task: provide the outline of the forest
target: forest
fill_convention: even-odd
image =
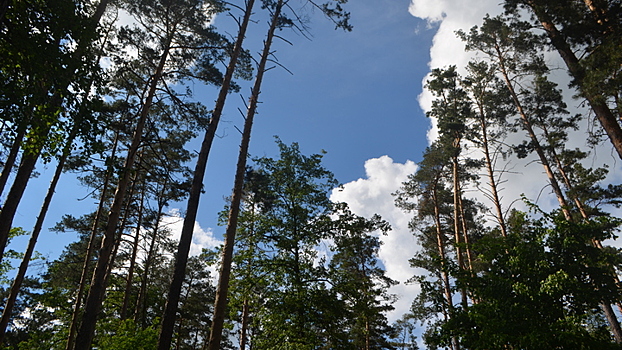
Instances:
[[[622,159],[622,0],[504,0],[502,14],[482,18],[480,24],[455,33],[474,58],[464,67],[451,65],[430,70],[423,87],[433,100],[426,112],[435,133],[412,174],[392,193],[394,205],[409,216],[409,228],[417,243],[411,248],[409,264],[417,273],[406,282],[390,278],[379,255],[383,238],[392,234],[391,222],[379,215],[359,216],[344,202],[331,201],[331,193],[343,187],[325,164],[325,151],[305,155],[300,144],[274,137],[279,156],[258,156],[249,152],[254,119],[261,107],[263,74],[275,68],[288,71],[275,55],[274,42],[290,43],[288,35],[309,36],[311,10],[322,14],[322,24],[338,31],[355,31],[346,0],[0,0],[0,291],[1,299],[0,348],[5,349],[127,350],[134,349],[238,349],[242,350],[381,349],[622,349],[622,282],[622,253],[616,240],[622,223],[622,187],[613,177]],[[206,172],[227,101],[245,85],[251,88],[240,112],[244,126],[235,130],[239,145],[232,191],[216,214],[225,236],[221,246],[190,254],[200,201],[210,180]],[[72,176],[97,205],[93,211],[87,205],[51,224],[45,222],[62,177]],[[538,198],[507,198],[503,189],[522,186],[510,164],[519,160],[528,163],[546,183],[539,195],[557,203],[553,209],[539,205]],[[40,192],[31,227],[15,226],[29,183],[36,181],[42,166],[53,172],[48,188]],[[47,260],[37,250],[37,240],[53,233],[73,233],[78,239],[66,246],[58,258]],[[181,202],[181,232],[173,232],[165,222]],[[396,320],[388,318],[400,297],[413,304]],[[400,282],[418,286],[416,295],[397,295],[391,289]],[[235,33],[212,25],[218,16],[228,16],[235,24]],[[196,99],[193,94],[195,85],[211,91],[216,101]],[[12,241],[27,238],[26,250],[15,250]],[[266,32],[250,34],[261,21]],[[557,57],[562,66],[551,65],[551,56]],[[610,158],[595,156],[604,149]]]

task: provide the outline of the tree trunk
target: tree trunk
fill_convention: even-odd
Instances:
[[[158,234],[160,221],[163,213],[164,203],[165,202],[161,201],[158,204],[158,213],[156,217],[156,222],[153,231],[149,248],[143,269],[143,273],[141,279],[141,283],[134,313],[134,320],[137,325],[144,327],[144,315],[146,307],[146,294],[149,272],[153,258],[157,248],[157,236]]]
[[[0,213],[0,262],[2,261],[13,219],[26,187],[34,169],[42,149],[42,145],[34,145],[32,150],[23,154],[21,163],[10,191]],[[94,14],[91,18],[91,28],[85,28],[84,33],[96,32],[96,28],[107,7],[109,0],[102,0],[98,5]],[[54,107],[61,108],[63,97],[58,93],[54,93],[50,98],[49,105]],[[84,40],[80,40],[73,57],[81,57],[84,52],[90,43]],[[67,70],[70,74],[74,74],[82,60],[71,60]],[[43,130],[40,136],[44,137],[49,132],[51,125],[43,126]],[[59,87],[60,91],[66,90],[66,85],[65,88]]]
[[[242,47],[255,0],[247,0],[243,19],[240,25],[237,37],[216,103],[212,116],[203,140],[195,168],[185,216],[176,256],[172,281],[170,286],[162,322],[158,343],[158,350],[169,350],[171,345],[176,315],[189,252],[204,178],[207,161],[222,112]]]
[[[248,323],[249,311],[249,306],[248,299],[245,299],[243,302],[242,314],[241,319],[240,344],[240,350],[246,350],[247,334]]]
[[[498,46],[497,47],[497,58],[499,61],[501,72],[516,108],[522,120],[523,125],[529,136],[534,146],[535,150],[544,169],[550,184],[563,212],[565,219],[570,221],[572,220],[565,197],[561,189],[557,180],[554,175],[549,162],[534,130],[533,129],[532,124],[523,108],[522,103],[520,102],[505,66],[505,59]]]
[[[66,350],[72,349],[77,328],[84,291],[86,287],[87,280],[90,269],[90,261],[94,252],[98,229],[104,209],[106,199],[110,180],[113,171],[112,166],[116,153],[118,142],[118,131],[117,131],[114,139],[110,157],[109,157],[111,164],[108,164],[108,168],[106,171],[98,206],[93,223],[91,227],[91,231],[83,263],[79,285],[75,298],[68,338],[67,339]]]
[[[10,320],[12,311],[19,293],[29,265],[35,247],[51,202],[64,167],[65,162],[69,154],[78,128],[74,128],[64,148],[62,155],[59,160],[38,216],[34,227],[25,253],[20,264],[16,277],[15,277],[0,320],[0,344],[4,343],[3,342],[7,327]]]
[[[153,99],[167,59],[172,39],[172,33],[167,39],[159,64],[153,77],[147,97],[142,108],[125,162],[122,175],[117,186],[113,203],[111,207],[97,263],[86,302],[81,327],[76,337],[75,350],[89,350],[95,332],[95,326],[105,291],[105,281],[107,270],[115,243],[115,238],[121,210],[130,178],[130,174],[142,139],[142,134]]]
[[[6,200],[0,212],[0,262],[2,261],[12,225],[14,217],[31,175],[37,162],[39,155],[39,151],[35,154],[28,152],[23,154],[21,162],[14,181]]]
[[[132,248],[132,254],[130,260],[130,265],[128,269],[128,274],[126,279],[126,283],[122,308],[120,313],[120,317],[122,320],[126,319],[127,312],[131,295],[131,290],[134,272],[136,264],[136,260],[139,247],[140,234],[140,230],[142,223],[143,214],[144,208],[144,199],[146,190],[147,189],[143,188],[140,201],[140,205],[136,227],[136,231]]]
[[[445,246],[443,240],[441,226],[439,206],[436,190],[436,183],[432,191],[434,207],[434,214],[436,231],[437,241],[437,245],[439,252],[439,256],[441,264],[441,269],[442,283],[447,306],[447,312],[449,318],[453,315],[454,308],[452,298],[451,287],[449,279],[448,268],[446,264]],[[452,341],[451,345],[453,350],[459,350],[460,348],[459,344],[456,338],[452,336]]]
[[[27,126],[23,125],[18,128],[17,134],[12,144],[11,148],[4,165],[2,172],[0,176],[0,196],[1,196],[8,181],[10,174],[11,173],[18,155],[21,148],[22,142],[26,132],[26,127]]]
[[[480,124],[482,129],[482,145],[484,153],[487,172],[490,190],[490,194],[496,213],[496,217],[503,237],[507,237],[507,229],[503,213],[496,180],[494,174],[494,168],[492,159],[490,153],[490,147],[488,139],[486,117],[482,106],[478,102]]]
[[[255,116],[262,82],[275,32],[279,23],[280,15],[284,0],[279,0],[275,8],[271,23],[257,70],[257,75],[253,86],[246,116],[237,165],[235,177],[234,186],[228,219],[220,273],[218,286],[216,292],[213,320],[212,321],[212,330],[209,341],[208,350],[216,350],[220,349],[220,345],[227,303],[227,299],[232,262],[234,245],[241,200],[243,194],[244,178],[253,121]]]
[[[453,155],[452,160],[453,193],[453,210],[454,216],[453,220],[455,245],[458,268],[462,271],[466,270],[464,260],[464,254],[461,246],[462,242],[460,225],[461,221],[460,218],[461,216],[459,200],[460,197],[459,174],[458,155]],[[465,289],[461,287],[460,291],[463,307],[466,308],[468,304],[467,293]],[[458,148],[460,143],[459,137],[458,139],[454,140],[454,148]]]

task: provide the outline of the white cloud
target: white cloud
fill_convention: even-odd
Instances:
[[[443,68],[455,64],[463,74],[462,69],[475,54],[465,51],[463,42],[454,34],[458,30],[468,31],[472,27],[479,24],[487,13],[493,15],[499,14],[502,9],[498,4],[498,0],[464,1],[458,0],[442,0],[438,1],[420,0],[412,0],[408,11],[414,16],[426,20],[432,25],[438,25],[437,33],[435,34],[430,52],[430,60],[429,65],[430,69]],[[430,109],[434,97],[425,89],[418,98],[420,106],[425,112]],[[438,131],[433,120],[427,136],[430,142],[438,137]],[[429,75],[422,80],[422,86],[429,79]]]
[[[396,163],[388,156],[366,160],[365,165],[366,177],[345,184],[342,189],[334,189],[331,198],[334,202],[347,202],[353,213],[365,217],[370,217],[377,213],[392,225],[392,230],[385,236],[379,236],[383,244],[379,252],[379,256],[385,267],[388,277],[401,282],[389,291],[401,297],[395,305],[396,309],[388,315],[390,323],[396,320],[404,313],[408,311],[414,297],[418,291],[418,286],[405,284],[405,281],[415,275],[416,271],[410,267],[408,261],[418,249],[417,242],[408,228],[410,215],[395,207],[392,193],[398,190],[409,174],[415,173],[417,167],[414,162],[408,161],[404,164]]]
[[[203,248],[211,249],[223,244],[223,241],[214,237],[214,234],[211,228],[202,228],[198,222],[195,221],[191,246],[189,254],[191,256],[196,256],[200,254]],[[179,240],[184,222],[184,219],[178,209],[171,209],[168,216],[163,217],[161,220],[162,224],[170,230],[172,239]]]

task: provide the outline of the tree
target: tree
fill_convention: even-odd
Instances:
[[[347,310],[347,327],[350,340],[355,348],[368,350],[373,349],[384,349],[391,348],[388,339],[391,329],[384,313],[393,310],[392,304],[396,297],[387,293],[387,289],[398,283],[385,275],[385,271],[378,266],[378,252],[381,243],[376,233],[387,234],[391,227],[377,215],[368,220],[350,213],[345,203],[340,203],[335,206],[337,218],[332,222],[335,227],[332,237],[334,244],[330,247],[333,254],[328,265],[328,274],[332,283],[332,287],[345,302]]]
[[[450,335],[459,338],[465,347],[476,349],[509,347],[527,349],[557,348],[616,349],[620,346],[613,343],[605,322],[598,313],[600,303],[611,303],[619,297],[620,290],[609,271],[609,266],[616,261],[618,252],[601,250],[591,244],[593,235],[603,239],[611,235],[619,224],[618,220],[605,218],[578,223],[568,222],[555,215],[536,220],[529,219],[526,214],[515,211],[509,221],[510,234],[506,237],[487,236],[476,244],[485,268],[477,275],[462,275],[463,282],[481,298],[480,302],[458,312],[455,318],[443,325],[435,340],[447,344]]]
[[[595,2],[590,0],[578,1],[563,0],[559,1],[519,0],[505,1],[506,11],[514,17],[519,17],[518,8],[525,8],[535,16],[534,20],[545,32],[548,38],[548,44],[560,54],[578,91],[588,102],[617,153],[622,158],[622,129],[613,111],[620,112],[619,79],[621,57],[615,48],[620,46],[620,3],[616,1]]]
[[[208,23],[214,14],[221,10],[220,2],[176,2],[142,1],[128,3],[128,11],[138,18],[138,22],[147,26],[143,30],[122,28],[120,32],[120,38],[136,45],[140,52],[149,58],[147,67],[148,77],[147,92],[141,104],[134,131],[111,207],[95,271],[85,306],[84,316],[76,338],[75,349],[86,349],[90,347],[95,328],[96,319],[104,296],[107,272],[115,246],[117,228],[130,178],[143,136],[144,131],[158,87],[163,83],[163,77],[179,80],[187,78],[190,73],[189,66],[194,65],[205,82],[219,81],[214,75],[213,63],[226,43],[223,37],[215,33]]]

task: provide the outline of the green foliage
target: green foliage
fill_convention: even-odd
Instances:
[[[537,220],[530,220],[523,214],[515,212],[510,222],[511,232],[507,238],[488,236],[478,241],[475,248],[478,252],[484,268],[475,275],[464,274],[458,277],[459,281],[468,287],[478,301],[466,309],[460,309],[454,317],[440,326],[433,335],[429,335],[427,341],[436,344],[448,344],[451,336],[458,337],[463,346],[472,349],[502,348],[508,346],[521,349],[568,348],[579,349],[616,349],[605,324],[599,313],[600,303],[612,303],[620,299],[622,290],[616,285],[611,268],[618,266],[619,252],[599,249],[592,244],[593,238],[604,239],[612,236],[620,224],[619,220],[602,218],[580,223],[572,223],[550,216]]]
[[[376,232],[386,233],[391,227],[377,216],[367,219],[354,215],[344,203],[334,204],[327,196],[337,183],[332,174],[321,165],[321,154],[306,156],[301,153],[298,144],[287,145],[277,139],[281,157],[275,159],[264,157],[255,160],[257,167],[247,171],[243,209],[239,221],[234,258],[235,262],[231,285],[230,320],[240,322],[246,316],[249,321],[246,332],[253,349],[316,349],[323,346],[342,349],[360,348],[368,341],[375,348],[386,348],[389,329],[384,313],[392,308],[393,297],[387,293],[387,288],[394,284],[377,265],[377,254],[380,244]]]
[[[103,350],[151,350],[157,348],[158,330],[153,325],[143,329],[137,326],[133,320],[125,320],[123,321],[118,321],[116,325],[114,334],[103,338],[99,343],[97,348]]]

